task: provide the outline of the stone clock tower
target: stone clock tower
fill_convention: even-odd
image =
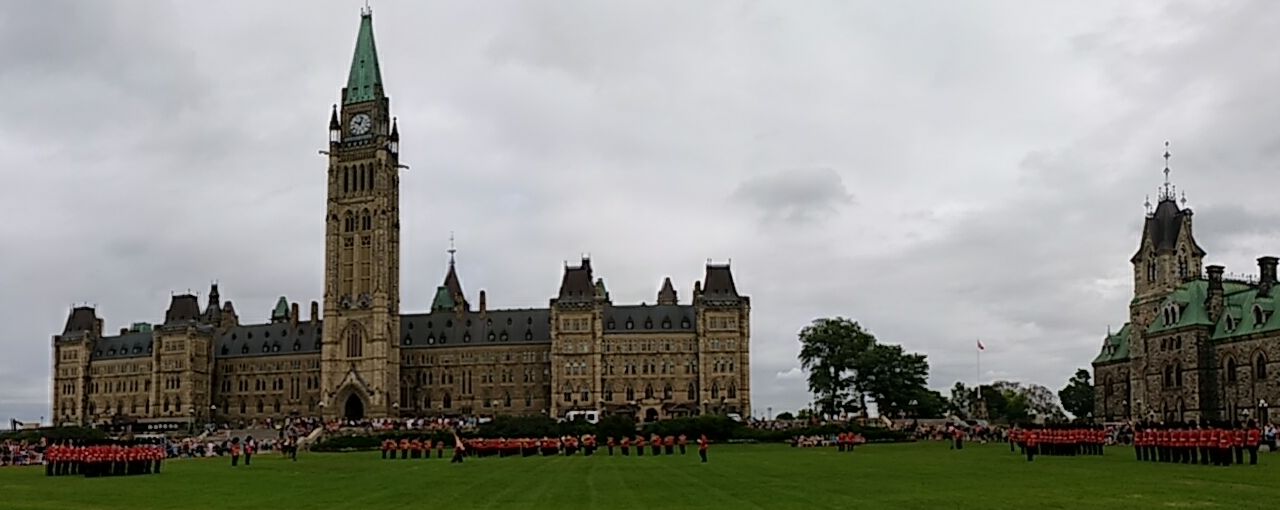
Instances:
[[[341,106],[335,105],[331,114],[326,225],[323,331],[321,353],[322,391],[322,414],[327,418],[376,418],[397,415],[399,368],[399,264],[398,129],[389,112],[389,99],[385,95],[375,46],[371,11],[366,8],[362,14],[355,50]]]

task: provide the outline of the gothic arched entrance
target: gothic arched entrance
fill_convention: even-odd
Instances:
[[[654,422],[658,421],[659,417],[659,413],[657,409],[651,407],[645,411],[645,422]]]
[[[350,420],[362,420],[364,417],[364,405],[360,397],[353,393],[347,397],[344,407],[344,418]]]

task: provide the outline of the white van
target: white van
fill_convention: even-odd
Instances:
[[[582,420],[592,424],[598,424],[600,416],[600,412],[595,410],[588,410],[586,411],[572,411],[568,412],[562,421],[572,422]]]

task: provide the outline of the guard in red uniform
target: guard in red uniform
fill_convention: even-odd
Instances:
[[[677,441],[679,447],[680,453],[682,455],[686,454],[687,436],[683,434],[678,436]]]
[[[631,444],[631,439],[624,436],[621,440],[621,454],[624,456],[629,456],[629,452]]]
[[[1246,435],[1245,431],[1237,422],[1231,432],[1231,445],[1234,456],[1234,460],[1235,464],[1244,464],[1244,454]]]
[[[606,443],[609,456],[613,456],[614,448],[616,445],[615,439],[611,436],[608,435]]]
[[[699,436],[698,442],[700,458],[702,463],[707,463],[708,452],[709,442],[705,434]]]
[[[1248,423],[1248,430],[1246,431],[1245,446],[1249,453],[1249,465],[1257,465],[1257,454],[1259,449],[1261,438],[1261,431],[1255,421],[1251,420]]]

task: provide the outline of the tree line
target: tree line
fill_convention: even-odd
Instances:
[[[1033,421],[1064,422],[1069,420],[1067,412],[1079,419],[1089,418],[1093,407],[1093,391],[1087,370],[1080,369],[1063,389],[1056,393],[1041,385],[1002,380],[972,388],[958,381],[947,396],[928,388],[929,363],[925,355],[907,352],[899,345],[882,343],[858,322],[842,317],[816,319],[799,332],[801,347],[799,357],[809,390],[814,396],[813,409],[801,410],[799,418],[811,416],[832,417],[844,415],[867,415],[870,405],[874,404],[880,415],[892,418],[941,418],[953,415],[963,419],[981,419],[1010,423]],[[790,413],[781,413],[779,419],[796,418]]]

